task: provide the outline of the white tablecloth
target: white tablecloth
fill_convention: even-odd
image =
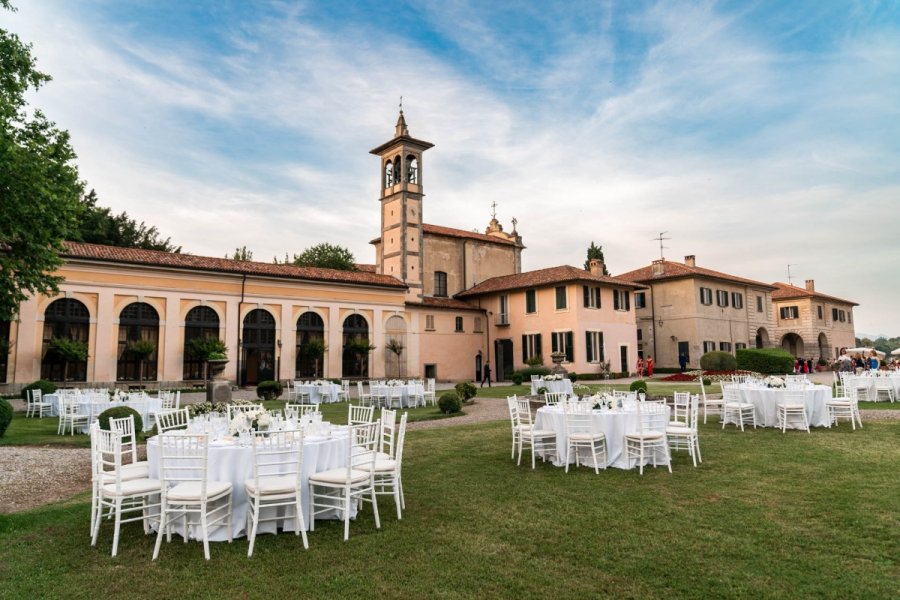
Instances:
[[[308,393],[310,397],[309,403],[318,404],[322,402],[321,391],[330,391],[330,397],[328,397],[328,403],[337,402],[338,394],[341,390],[341,386],[336,384],[328,383],[327,384],[317,385],[295,385],[296,390],[299,392]]]
[[[639,426],[637,410],[618,409],[614,411],[593,411],[593,431],[605,433],[609,466],[621,469],[628,469],[638,466],[636,459],[631,466],[626,459],[624,438],[625,434],[637,431]],[[558,407],[541,407],[536,412],[535,429],[552,430],[556,432],[556,442],[557,454],[553,456],[548,456],[556,466],[564,466],[567,440],[565,421],[565,415],[562,409]],[[666,421],[668,421],[670,408],[666,406]],[[647,458],[644,465],[651,464],[651,459]],[[570,462],[574,464],[574,454]]]
[[[371,385],[371,394],[382,395],[389,400],[392,393],[396,393],[399,388],[402,398],[401,403],[403,407],[411,407],[411,397],[420,396],[424,393],[424,386],[419,384],[407,384],[398,386],[380,385]]]
[[[551,393],[560,393],[564,392],[570,396],[573,396],[573,388],[571,380],[567,378],[557,381],[553,380],[549,381],[540,378],[531,382],[531,395],[537,395],[540,388],[545,386]]]
[[[778,413],[777,404],[785,401],[786,389],[761,387],[753,384],[740,384],[739,388],[742,401],[753,404],[758,425],[766,427],[778,427]],[[829,386],[815,385],[803,389],[807,418],[811,427],[830,427],[825,403],[832,399],[832,390]],[[791,429],[796,423],[789,421],[787,425]],[[725,422],[734,422],[731,418]]]
[[[103,394],[93,394],[77,396],[78,414],[88,416],[90,424],[105,410],[113,407],[124,406],[130,407],[140,414],[142,419],[143,431],[151,430],[155,422],[150,418],[151,414],[160,411],[161,403],[160,398],[145,396],[141,399],[133,399],[122,402],[110,401],[109,395]],[[44,396],[45,401],[51,403],[51,413],[54,417],[59,415],[59,394]],[[88,433],[89,425],[81,428],[81,433]]]
[[[233,486],[232,495],[232,532],[235,537],[245,536],[249,503],[244,483],[253,476],[253,452],[251,447],[213,442],[209,446],[208,463],[208,480],[231,482]],[[325,440],[305,441],[303,446],[302,491],[302,504],[307,530],[309,527],[309,516],[308,479],[310,474],[345,466],[347,457],[347,437]],[[286,515],[285,520],[260,523],[258,533],[274,533],[278,527],[288,531],[294,531],[294,511],[283,508],[263,509],[262,518],[278,515]],[[159,478],[159,445],[155,437],[148,440],[147,449],[150,478]],[[210,530],[210,541],[228,541],[224,527],[217,527]],[[199,527],[191,527],[190,538],[200,539]]]
[[[864,375],[860,376],[856,376],[849,378],[852,382],[851,385],[858,385],[867,388],[870,400],[874,401],[876,397],[875,386],[877,382],[890,382],[893,388],[895,402],[900,398],[900,373],[893,373],[888,376],[880,376],[876,377]],[[882,395],[882,400],[887,401],[886,395]]]

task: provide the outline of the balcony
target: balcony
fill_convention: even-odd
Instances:
[[[502,327],[509,326],[509,314],[497,314],[495,317],[495,326]]]

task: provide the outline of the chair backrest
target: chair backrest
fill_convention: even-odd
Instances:
[[[115,478],[116,493],[121,494],[122,478],[122,454],[121,435],[114,431],[101,430],[98,423],[91,427],[92,464],[94,471],[94,480],[108,484],[110,475]]]
[[[350,389],[350,384],[349,380],[341,380],[341,388],[344,393],[348,395],[349,395]]]
[[[517,397],[518,396],[514,395],[506,398],[508,406],[509,415],[513,429],[515,429],[518,425],[518,417],[517,413],[518,409],[517,401]]]
[[[532,420],[530,400],[526,398],[518,399],[517,397],[516,402],[516,413],[519,425],[533,425]]]
[[[402,462],[405,444],[405,436],[407,423],[408,413],[404,412],[401,417],[400,420],[397,437],[396,450],[394,456],[398,469]]]
[[[255,432],[252,439],[253,461],[253,477],[257,491],[261,489],[260,478],[274,476],[283,477],[287,476],[293,478],[295,489],[299,490],[301,485],[301,476],[303,461],[303,432],[299,429],[288,430],[264,432]]]
[[[165,495],[167,489],[180,482],[196,482],[200,484],[202,498],[206,498],[207,488],[208,449],[209,436],[205,434],[186,434],[179,432],[168,432],[157,436],[160,460],[159,467],[159,478],[162,484],[162,490]]]
[[[531,381],[534,382],[535,382],[541,379],[541,376],[539,375],[531,375]]]
[[[122,453],[131,453],[131,463],[137,462],[137,438],[135,434],[135,424],[133,414],[126,417],[110,419],[110,430],[117,433],[121,436]]]
[[[696,432],[698,430],[699,408],[699,402],[700,398],[699,395],[691,395],[687,417],[687,425]]]
[[[678,423],[684,425],[688,425],[689,413],[691,405],[691,394],[688,392],[674,392],[674,398],[672,420],[673,423]]]
[[[348,425],[356,425],[369,424],[374,422],[374,406],[355,406],[351,404],[348,407]]]
[[[657,431],[664,431],[667,425],[666,406],[664,403],[654,402],[645,402],[637,404],[638,416],[638,423],[639,433],[647,433]]]
[[[189,410],[186,406],[185,408],[156,414],[158,433],[163,433],[175,429],[186,428],[190,419]]]
[[[740,402],[741,400],[740,392],[736,384],[734,384],[722,385],[723,394],[723,398],[725,402]]]
[[[433,378],[428,378],[427,381],[427,390],[432,392],[435,391],[435,379]]]
[[[377,450],[385,453],[394,458],[397,424],[396,420],[397,414],[397,410],[383,409],[381,412],[379,438]]]
[[[805,392],[801,389],[797,389],[787,388],[784,393],[783,398],[778,404],[792,404],[805,405]]]
[[[235,415],[239,412],[254,412],[264,410],[263,404],[251,404],[243,405],[229,404],[227,407],[227,414],[229,422],[232,420]]]
[[[731,375],[732,383],[741,384],[746,383],[749,376],[745,375]]]
[[[289,403],[285,405],[284,412],[285,418],[290,419],[297,419],[308,414],[320,413],[320,408],[318,404],[295,404]]]
[[[698,378],[698,379],[700,387],[700,396],[702,400],[702,402],[705,406],[707,399],[705,389],[705,385],[703,381],[703,377],[702,376]]]
[[[358,380],[357,385],[358,397],[361,398],[365,397],[366,395],[364,391],[364,387],[363,382],[359,381]]]
[[[565,392],[546,392],[544,395],[546,405],[551,406],[555,405],[561,402],[565,402],[568,396]]]
[[[42,390],[38,389],[32,389],[31,392],[31,399],[34,403],[38,403],[42,401]]]
[[[60,416],[74,416],[78,414],[79,407],[77,398],[73,396],[64,395],[59,397],[59,412]]]
[[[378,422],[353,425],[350,429],[347,439],[347,450],[348,456],[346,472],[347,482],[354,477],[353,471],[367,471],[370,475],[373,474],[376,455],[375,450],[377,443]]]
[[[589,407],[585,407],[583,404],[574,402],[567,402],[562,404],[565,415],[565,423],[567,436],[579,433],[592,433],[593,429],[593,412]]]

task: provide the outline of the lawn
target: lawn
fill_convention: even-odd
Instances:
[[[247,541],[211,545],[212,561],[204,562],[200,543],[163,545],[159,562],[150,562],[154,538],[143,535],[138,525],[125,526],[117,559],[110,558],[111,526],[103,526],[98,548],[90,548],[88,538],[88,497],[85,493],[65,503],[0,518],[0,598],[174,597],[231,598],[333,597],[472,598],[506,597],[755,598],[892,598],[900,591],[900,521],[899,424],[869,422],[855,433],[845,424],[838,429],[783,433],[773,430],[739,431],[710,424],[700,430],[704,464],[693,469],[685,452],[676,454],[672,475],[660,468],[644,474],[613,469],[596,476],[591,469],[565,471],[543,463],[534,471],[509,461],[509,423],[500,422],[409,432],[404,465],[407,510],[399,523],[387,498],[381,502],[382,530],[375,531],[370,509],[352,523],[350,542],[342,542],[339,523],[319,522],[306,552],[295,535],[260,536],[252,559],[246,559]]]

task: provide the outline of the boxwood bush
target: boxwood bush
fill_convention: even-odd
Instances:
[[[37,380],[22,389],[20,393],[22,399],[27,401],[29,391],[35,389],[40,389],[43,395],[52,394],[57,391],[57,386],[52,382],[44,380]]]
[[[629,389],[631,392],[638,391],[643,391],[646,395],[647,391],[647,385],[646,381],[642,380],[635,380],[630,384]]]
[[[512,382],[516,385],[522,385],[523,380],[523,376],[521,373],[515,372],[511,377]]]
[[[4,436],[5,432],[12,420],[13,416],[13,409],[11,403],[5,399],[0,398],[0,437]]]
[[[442,394],[438,401],[438,406],[442,413],[449,414],[457,413],[461,411],[461,403],[456,391],[449,391],[443,394]]]
[[[467,403],[477,395],[477,389],[473,383],[467,382],[461,382],[456,384],[455,389],[458,397],[463,403]]]
[[[577,382],[578,378],[578,374],[574,372],[569,372],[567,376],[569,380],[573,383]]]
[[[701,368],[705,370],[718,371],[732,371],[737,369],[737,362],[735,358],[731,353],[722,351],[713,351],[705,353],[701,356],[700,361]]]
[[[141,415],[135,409],[125,406],[118,406],[104,410],[98,417],[98,421],[102,430],[110,430],[110,420],[113,419],[125,418],[129,416],[134,416],[135,433],[139,436],[143,429],[143,424]]]
[[[771,349],[743,349],[737,350],[737,365],[739,369],[758,372],[764,374],[785,374],[793,372],[794,362],[794,357],[788,352],[782,349],[769,348]]]
[[[541,366],[531,366],[515,371],[515,374],[521,375],[522,381],[530,382],[531,376],[536,375],[543,376],[548,375],[552,372],[549,368]]]
[[[267,381],[263,381],[258,384],[256,389],[257,397],[264,400],[273,400],[279,398],[283,392],[283,385],[278,381],[274,381],[271,380]]]

